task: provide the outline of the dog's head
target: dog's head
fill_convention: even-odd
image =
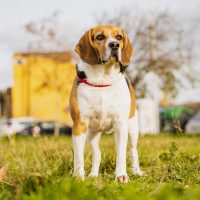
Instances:
[[[98,26],[96,27],[91,29],[84,34],[76,46],[75,50],[83,61],[89,64],[94,65],[109,62],[107,61],[113,60],[120,63],[124,66],[128,66],[130,64],[130,60],[131,56],[133,53],[133,49],[125,31],[120,28],[113,26]]]

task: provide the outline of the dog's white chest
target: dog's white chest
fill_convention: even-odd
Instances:
[[[102,88],[94,88],[90,86],[83,84],[79,85],[78,90],[78,99],[81,117],[85,119],[87,123],[89,128],[94,132],[109,132],[113,131],[113,127],[114,123],[121,118],[128,118],[130,111],[130,94],[124,76],[119,81],[119,82],[114,85],[110,87]]]

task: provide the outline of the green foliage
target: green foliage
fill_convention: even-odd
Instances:
[[[101,140],[102,161],[101,164],[99,178],[88,178],[83,182],[72,177],[73,167],[73,151],[71,138],[67,137],[42,137],[38,138],[24,137],[13,138],[9,140],[5,138],[0,138],[0,168],[5,165],[8,165],[8,172],[6,177],[0,184],[0,199],[11,200],[49,200],[88,199],[86,200],[101,199],[123,199],[152,200],[156,199],[161,200],[171,200],[176,199],[191,200],[200,199],[200,150],[199,141],[200,137],[196,136],[190,137],[184,136],[180,137],[176,137],[164,135],[140,137],[138,146],[141,168],[147,175],[140,177],[131,173],[130,155],[128,151],[127,166],[130,182],[124,185],[115,181],[114,173],[116,156],[115,155],[114,140],[113,136],[104,135]],[[91,167],[91,153],[87,144],[86,146],[85,155],[85,164],[86,176],[89,172]]]

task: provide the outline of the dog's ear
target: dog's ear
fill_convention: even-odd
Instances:
[[[93,42],[92,29],[88,31],[81,37],[81,38],[75,48],[75,52],[78,53],[78,54],[83,61],[89,64],[94,65],[99,63],[99,59],[100,59],[97,51],[94,47]]]
[[[128,37],[125,31],[123,29],[123,46],[121,58],[121,64],[124,66],[128,66],[130,63],[131,56],[133,55],[134,51],[133,47],[131,45],[130,39]]]

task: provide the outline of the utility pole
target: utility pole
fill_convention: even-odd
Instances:
[[[158,59],[157,50],[157,19],[155,11],[155,0],[150,0],[149,3],[150,22],[150,52],[151,60],[153,63]],[[154,77],[154,81],[152,82],[153,86],[152,96],[155,103],[155,133],[159,133],[160,131],[160,124],[159,107],[159,103],[158,94],[159,90],[158,83],[158,78],[155,74]]]
[[[155,14],[155,0],[151,0],[149,1],[150,3],[149,7],[150,17],[150,40],[151,50],[150,50],[152,62],[153,61],[157,59],[157,31],[156,26],[157,20]]]
[[[3,108],[4,104],[4,100],[5,96],[3,89],[1,92],[0,90],[0,118],[4,117],[3,116],[4,109]]]
[[[2,96],[1,98],[1,92],[0,95],[0,117],[1,119],[2,107],[2,98],[1,100]]]

